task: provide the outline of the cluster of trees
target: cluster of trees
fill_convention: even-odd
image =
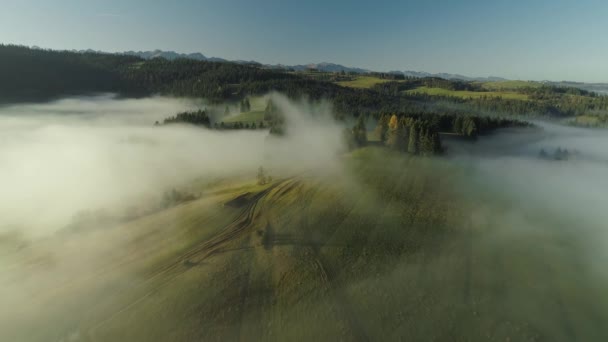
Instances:
[[[77,53],[65,51],[56,51],[36,49],[13,45],[0,45],[0,102],[43,101],[63,96],[93,92],[117,92],[126,93],[129,87],[121,78],[121,74],[132,65],[140,60],[139,57],[91,53]]]
[[[180,59],[170,61],[163,59],[158,58],[142,61],[125,72],[122,77],[130,84],[149,93],[159,93],[167,95],[189,97],[200,97],[219,102],[236,97],[243,97],[242,86],[254,82],[275,81],[296,78],[294,75],[256,67],[226,62],[214,62]]]
[[[547,160],[568,160],[573,158],[580,157],[580,152],[577,150],[572,151],[574,152],[569,152],[569,150],[565,148],[563,150],[561,147],[557,147],[554,151],[553,153],[548,153],[544,148],[540,150],[539,154],[539,158]]]
[[[476,137],[479,133],[476,122],[475,118],[468,116],[457,116],[454,120],[453,127],[452,131],[460,135],[467,137]]]
[[[377,122],[375,133],[381,144],[398,151],[406,152],[416,155],[434,155],[443,153],[444,149],[441,142],[441,133],[454,133],[464,137],[473,139],[480,135],[487,134],[497,129],[513,127],[527,127],[532,125],[522,121],[497,117],[466,115],[462,113],[454,114],[448,114],[426,113],[422,112],[414,113],[400,112],[402,113],[384,113],[376,116]],[[345,130],[343,134],[348,147],[351,149],[364,146],[368,143],[367,136],[366,119],[364,115],[360,115],[352,129]]]
[[[257,177],[257,184],[260,185],[264,185],[268,183],[272,182],[272,177],[266,173],[266,171],[261,165],[258,170]]]
[[[367,134],[366,119],[364,115],[360,115],[357,120],[356,124],[350,129],[346,128],[343,132],[343,139],[349,149],[350,150],[364,146],[368,144],[367,138]]]
[[[230,123],[226,123],[222,121],[222,122],[218,123],[214,123],[213,127],[214,129],[223,130],[230,130],[249,129],[253,130],[258,129],[266,129],[268,128],[267,124],[266,126],[262,120],[258,123],[253,122],[249,123],[237,122]]]
[[[251,110],[251,105],[248,97],[246,97],[240,101],[240,111],[241,113],[246,112],[250,112]]]
[[[268,98],[264,113],[264,120],[268,121],[270,126],[270,134],[277,135],[281,136],[285,134],[285,117],[279,109],[270,98],[269,100]]]
[[[210,119],[205,110],[200,110],[193,112],[187,112],[179,113],[175,116],[164,119],[164,124],[185,123],[194,125],[203,126],[208,128],[211,127],[211,123]],[[159,123],[157,122],[154,124],[158,125]]]
[[[175,189],[170,189],[172,190],[165,191],[163,194],[160,205],[161,208],[167,208],[186,202],[198,199],[200,196],[195,195],[191,193],[183,191],[179,191]]]
[[[430,77],[426,78],[423,78],[412,80],[407,83],[411,84],[425,86],[431,88],[439,88],[448,90],[461,91],[476,91],[481,92],[486,90],[481,87],[481,84],[477,83],[470,82],[458,80],[448,80],[436,77]]]
[[[439,126],[435,121],[419,116],[411,116],[403,114],[393,114],[391,115],[382,115],[379,120],[376,129],[381,143],[395,150],[409,153],[413,155],[432,155],[441,154],[443,150],[440,137]]]
[[[470,138],[475,138],[479,135],[488,134],[497,129],[503,128],[524,127],[528,127],[532,125],[523,121],[490,116],[468,115],[464,113],[421,113],[401,113],[396,115],[402,120],[417,121],[426,121],[432,126],[436,127],[439,132],[448,133],[455,133],[462,136]],[[393,114],[380,114],[377,129],[381,138],[387,129],[382,127],[388,127],[389,120]]]
[[[544,85],[539,87],[527,87],[520,89],[520,92],[530,95],[531,98],[538,99],[552,99],[561,95],[566,95],[585,96],[594,97],[599,96],[595,93],[583,89],[571,87],[557,86],[552,86]]]

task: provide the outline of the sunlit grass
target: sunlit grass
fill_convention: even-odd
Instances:
[[[441,88],[431,88],[425,86],[405,91],[408,94],[425,94],[433,96],[450,96],[464,98],[471,98],[475,99],[485,97],[499,97],[505,99],[524,100],[528,100],[528,95],[519,93],[512,91],[485,91],[481,92],[471,91],[463,91],[449,90]]]

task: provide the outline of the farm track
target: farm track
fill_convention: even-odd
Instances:
[[[255,195],[247,206],[243,211],[233,222],[228,225],[216,236],[200,244],[180,255],[176,259],[148,277],[139,287],[144,286],[157,279],[174,271],[178,271],[162,283],[135,300],[131,302],[94,326],[90,330],[91,334],[120,314],[127,311],[170,283],[174,277],[190,269],[186,264],[196,265],[200,263],[205,259],[220,251],[221,247],[243,235],[252,225],[254,221],[256,210],[260,201],[273,190],[277,188],[282,188],[293,179],[289,178],[277,182],[268,188]]]
[[[231,223],[224,228],[219,234],[208,240],[196,246],[182,254],[169,264],[150,276],[147,281],[152,280],[177,268],[185,262],[189,261],[195,263],[200,262],[219,251],[219,247],[235,239],[244,233],[250,227],[254,220],[256,211],[259,201],[274,189],[283,185],[292,179],[287,179],[276,183],[270,187],[255,195],[247,206],[239,216]],[[196,257],[196,261],[190,260]]]

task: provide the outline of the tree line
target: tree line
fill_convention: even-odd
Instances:
[[[183,123],[206,127],[207,128],[211,128],[211,121],[206,111],[204,110],[198,110],[193,112],[185,112],[179,113],[171,117],[165,118],[163,122],[165,125],[170,124]],[[154,124],[159,125],[158,121]]]
[[[125,96],[145,96],[155,94],[209,99],[213,103],[238,100],[242,111],[252,110],[247,97],[265,94],[271,91],[278,91],[291,98],[306,98],[310,101],[330,100],[333,104],[336,117],[341,120],[361,116],[374,116],[378,113],[435,113],[440,110],[446,114],[471,113],[478,115],[489,113],[512,115],[561,117],[608,111],[608,98],[574,88],[545,86],[538,88],[525,88],[520,91],[529,95],[529,100],[519,100],[488,96],[472,99],[449,96],[433,96],[425,94],[408,94],[403,91],[421,86],[458,90],[483,91],[477,83],[436,78],[407,78],[398,82],[392,81],[376,85],[370,89],[355,89],[342,87],[330,82],[308,78],[299,74],[228,62],[214,62],[179,59],[170,61],[160,58],[145,60],[138,57],[99,53],[83,53],[43,50],[11,45],[0,45],[0,102],[31,101],[46,100],[62,96],[106,92],[115,92]],[[379,75],[389,79],[391,74]]]
[[[474,139],[483,134],[487,134],[499,128],[518,127],[529,127],[529,123],[521,121],[502,118],[482,116],[417,113],[386,113],[379,115],[374,132],[378,138],[380,144],[395,150],[415,155],[438,155],[444,152],[441,139],[441,133],[452,133],[470,139]],[[360,115],[357,120],[355,125],[350,129],[345,130],[344,135],[347,146],[351,149],[368,145],[367,135],[366,116]]]

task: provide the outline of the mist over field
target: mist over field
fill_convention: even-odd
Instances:
[[[562,234],[579,246],[573,249],[571,245],[548,246],[562,249],[568,259],[580,259],[581,265],[593,270],[595,275],[608,276],[603,267],[608,255],[605,251],[608,243],[608,230],[605,225],[608,220],[608,213],[605,209],[608,167],[608,132],[601,130],[589,130],[538,122],[543,131],[540,139],[535,139],[530,143],[512,144],[519,137],[505,134],[490,138],[488,143],[495,147],[505,141],[507,148],[502,156],[487,156],[485,158],[466,160],[473,164],[479,179],[472,179],[476,183],[496,200],[507,198],[509,205],[505,211],[507,219],[496,217],[485,217],[496,224],[504,225],[504,232],[512,231],[521,238],[533,237],[540,232],[544,234]],[[567,160],[547,160],[539,158],[540,151],[544,150],[551,156],[557,148],[566,149],[577,154]],[[515,219],[519,223],[511,223],[511,219]],[[525,137],[520,136],[521,140],[526,141]],[[481,150],[484,144],[481,140]]]
[[[83,2],[56,1],[45,6],[24,1],[3,6],[0,15],[0,341],[34,342],[351,341],[511,341],[534,342],[608,341],[608,93],[605,30],[608,3],[577,1],[557,5],[551,2],[407,1],[277,3],[266,7],[250,1],[159,2],[95,0]]]
[[[328,107],[313,108],[309,106],[294,104],[275,93],[277,105],[283,108],[287,116],[289,139],[284,141],[267,139],[268,130],[229,132],[221,132],[182,125],[155,127],[154,123],[181,111],[205,108],[202,102],[157,97],[141,99],[120,99],[110,95],[64,99],[50,103],[17,105],[0,108],[0,189],[0,215],[2,219],[0,231],[15,229],[33,233],[47,233],[56,231],[68,224],[73,215],[83,210],[110,210],[123,209],[141,201],[156,202],[165,190],[183,185],[197,178],[211,179],[218,176],[254,174],[259,166],[269,164],[276,168],[326,168],[343,148],[340,136],[340,127],[330,119]],[[314,111],[316,116],[307,115]]]
[[[62,322],[48,321],[48,329],[60,340],[81,340],[104,333],[115,321],[113,317],[147,299],[149,294],[129,296],[125,294],[152,286],[146,272],[151,245],[163,245],[162,253],[172,253],[189,240],[183,231],[197,215],[232,219],[226,205],[236,195],[213,193],[187,204],[130,220],[79,233],[65,229],[79,212],[90,210],[123,211],[135,205],[154,208],[165,190],[187,186],[199,180],[241,179],[232,186],[248,186],[260,165],[269,169],[279,185],[274,201],[266,204],[263,218],[254,226],[266,236],[257,248],[273,251],[287,241],[287,248],[310,235],[302,244],[320,244],[314,255],[337,248],[351,260],[343,241],[368,247],[356,250],[349,281],[333,285],[334,296],[360,298],[349,310],[357,311],[368,334],[391,332],[376,320],[387,312],[400,312],[400,306],[417,299],[412,294],[422,291],[451,305],[448,311],[468,316],[471,306],[491,321],[499,305],[524,337],[537,336],[523,321],[543,327],[542,336],[560,336],[563,327],[538,312],[561,310],[562,305],[593,307],[589,333],[583,333],[585,314],[558,314],[573,322],[568,329],[587,336],[596,336],[597,321],[608,316],[608,307],[601,301],[594,303],[607,279],[603,266],[608,257],[604,251],[608,238],[603,200],[608,168],[608,136],[601,132],[538,123],[543,129],[501,130],[494,136],[482,136],[475,142],[447,142],[447,158],[435,160],[393,155],[377,148],[347,154],[342,139],[343,125],[331,120],[331,103],[293,102],[278,94],[268,95],[286,115],[285,138],[269,137],[267,130],[218,131],[183,125],[153,126],[155,122],[181,111],[202,108],[205,103],[159,97],[129,100],[107,96],[74,98],[48,103],[5,107],[0,110],[0,189],[1,226],[6,254],[1,261],[2,301],[17,309],[1,315],[6,338],[24,336],[31,322],[47,322],[50,316],[66,317]],[[358,265],[367,253],[396,249],[412,250],[381,262],[383,267]],[[288,305],[283,315],[297,317],[325,310],[325,299],[311,298],[312,309]],[[579,152],[572,160],[547,160],[538,158],[541,148],[551,153],[558,147]],[[290,322],[288,333],[316,325],[309,333],[325,333],[330,328],[313,319]],[[83,305],[87,316],[104,317],[83,330],[70,318]],[[495,322],[472,320],[461,325],[474,337]],[[228,332],[259,325],[257,319],[248,316],[241,319],[241,328],[227,322]],[[450,319],[439,305],[427,313],[438,319]],[[179,265],[187,272],[201,261],[186,259]],[[200,286],[211,286],[214,272],[209,271]],[[419,323],[424,336],[434,336],[427,323]],[[164,282],[152,291],[169,291],[172,282]],[[449,290],[438,287],[440,278],[454,286]],[[425,249],[440,243],[440,252],[427,253]],[[107,298],[108,307],[98,305],[97,297]],[[183,324],[173,318],[165,321],[168,326]],[[170,310],[171,303],[149,309]],[[375,297],[374,293],[390,293],[391,298]],[[431,227],[447,237],[427,233]],[[187,229],[205,229],[204,222]],[[43,288],[54,289],[32,297]],[[61,306],[47,306],[60,300]],[[331,221],[344,215],[344,221]]]

